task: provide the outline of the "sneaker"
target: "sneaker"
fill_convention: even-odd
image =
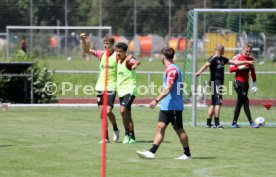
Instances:
[[[240,127],[237,123],[233,123],[232,126],[232,128],[240,128]]]
[[[259,125],[256,125],[253,121],[251,124],[250,122],[250,127],[253,128],[259,128]]]
[[[116,131],[114,131],[113,140],[114,142],[118,142],[119,138],[120,131],[118,130]]]
[[[105,141],[106,143],[110,143],[111,142],[107,139],[104,140],[104,141],[102,140],[97,143],[100,144],[101,144]]]
[[[192,156],[188,156],[184,154],[179,157],[173,159],[180,160],[191,160],[192,158]]]
[[[155,154],[149,151],[144,151],[146,150],[142,151],[136,151],[136,153],[139,157],[149,159],[154,159],[155,158]]]
[[[129,144],[135,144],[136,142],[136,140],[131,138],[130,139],[128,143]]]
[[[219,124],[220,125],[215,125],[214,128],[221,129],[225,128],[223,126]]]
[[[213,128],[215,126],[212,124],[208,125],[207,123],[205,127],[208,128]]]
[[[131,138],[127,135],[126,134],[123,140],[123,144],[129,144],[130,139]]]

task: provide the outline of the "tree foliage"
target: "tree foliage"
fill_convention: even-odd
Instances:
[[[132,36],[134,32],[134,0],[68,0],[67,11],[68,25],[73,26],[98,26],[100,23],[100,13],[102,13],[102,25],[113,27],[113,34]],[[137,24],[137,33],[142,34],[155,33],[161,35],[166,35],[168,32],[169,18],[169,2],[171,2],[172,34],[177,35],[184,33],[186,28],[188,11],[194,8],[204,8],[204,1],[200,0],[157,0],[153,1],[145,0],[136,0]],[[59,20],[61,26],[65,25],[65,0],[33,0],[33,25],[43,25],[56,26]],[[31,21],[30,14],[31,10],[30,5],[31,0],[1,0],[0,5],[0,31],[4,32],[7,25],[30,25]],[[206,0],[206,8],[239,8],[239,3],[242,2],[242,8],[276,8],[276,0],[213,0]],[[251,23],[245,20],[243,22],[246,28],[254,28],[254,25],[261,25],[261,22],[252,22],[255,24],[248,24]],[[275,14],[267,15],[267,19],[266,23],[272,23],[276,21]],[[100,11],[100,2],[102,2],[102,11]]]

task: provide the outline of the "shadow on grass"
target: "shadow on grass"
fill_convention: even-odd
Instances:
[[[5,147],[11,147],[15,145],[0,145],[0,148]]]
[[[148,143],[152,144],[153,142],[153,140],[137,140],[136,143]],[[171,143],[168,141],[164,141],[161,143]]]
[[[207,159],[205,160],[211,159],[215,159],[217,157],[192,157],[193,160],[202,160]]]

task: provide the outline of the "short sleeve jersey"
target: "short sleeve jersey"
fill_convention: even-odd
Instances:
[[[228,63],[229,61],[230,60],[222,56],[212,55],[214,56],[211,56],[208,60],[208,61],[210,64],[210,81],[220,81],[222,85],[223,84],[224,78],[224,65]]]

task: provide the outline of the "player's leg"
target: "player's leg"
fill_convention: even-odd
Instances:
[[[97,102],[99,110],[99,114],[102,121],[103,115],[103,105],[102,107],[103,103],[103,96],[102,92],[97,92]],[[106,132],[106,141],[109,142],[108,128],[108,124],[107,123]],[[102,143],[102,141],[98,142],[101,143]]]
[[[214,81],[210,81],[209,83],[211,91],[211,104],[209,108],[208,109],[208,115],[207,119],[206,128],[211,128],[213,127],[212,120],[214,113],[214,106],[215,98],[214,91],[215,93],[214,85]]]
[[[130,94],[128,94],[127,97],[127,101],[125,101],[126,103],[126,111],[125,109],[127,120],[128,118],[128,123],[129,133],[130,139],[129,144],[132,144],[136,142],[136,140],[134,128],[134,123],[132,118],[132,114],[131,107],[133,102],[135,98],[135,96]]]
[[[165,131],[167,126],[170,122],[169,116],[168,115],[168,111],[164,111],[160,110],[159,115],[158,123],[157,124],[157,128],[155,136],[152,147],[151,147],[149,151],[136,151],[137,155],[143,158],[147,158],[151,159],[155,158],[155,154],[163,140],[165,135]]]
[[[220,110],[222,103],[222,95],[221,93],[222,85],[220,81],[216,81],[218,82],[215,82],[215,86],[214,99],[214,103],[212,104],[216,105],[214,107],[214,111],[215,117],[214,115],[215,128],[222,129],[223,127],[220,123]]]
[[[259,126],[255,124],[253,120],[252,119],[250,110],[249,106],[249,102],[248,95],[249,84],[247,83],[244,87],[243,98],[244,96],[243,100],[244,98],[244,111],[247,117],[249,123],[252,128],[259,128]]]
[[[129,121],[126,114],[126,107],[124,105],[124,101],[123,103],[124,97],[120,97],[119,100],[120,98],[120,112],[122,119],[125,130],[125,135],[123,139],[123,144],[128,144],[130,138],[129,135],[129,126],[128,128]]]
[[[206,128],[212,128],[213,126],[212,122],[212,118],[214,114],[214,105],[210,105],[210,107],[208,109],[208,115],[207,119]],[[213,100],[212,103],[210,104],[213,104]]]
[[[108,92],[107,97],[108,97],[107,104],[108,105],[107,108],[107,115],[109,119],[109,120],[112,124],[114,133],[113,137],[113,141],[116,142],[119,140],[119,130],[117,125],[115,116],[113,112],[112,112],[114,105],[116,94],[117,93],[113,91],[109,91],[111,92]]]
[[[135,98],[136,97],[130,94],[128,94],[121,97],[120,98],[120,112],[123,119],[123,121],[125,128],[125,136],[123,142],[123,144],[131,144],[136,142],[135,137],[134,128],[134,124],[131,115],[131,106]]]
[[[179,157],[174,159],[184,160],[187,159],[191,159],[191,155],[189,145],[188,135],[187,134],[183,128],[183,124],[182,111],[171,111],[171,116],[170,114],[171,122],[171,123],[174,129],[178,136],[183,148],[183,155],[182,155]]]
[[[234,84],[234,88],[237,94],[237,100],[234,112],[234,115],[232,125],[233,128],[239,128],[238,124],[237,124],[241,108],[244,103],[243,92],[242,86],[239,81],[235,80]]]

